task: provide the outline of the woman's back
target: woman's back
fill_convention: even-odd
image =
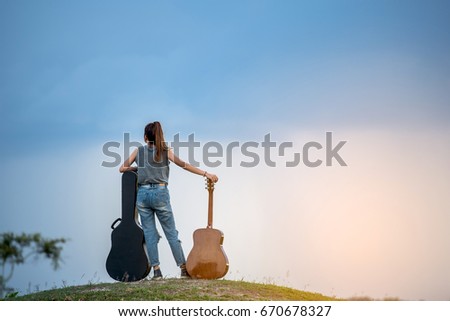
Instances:
[[[159,162],[156,159],[156,148],[147,146],[139,146],[136,160],[138,167],[137,171],[138,177],[138,184],[143,185],[153,183],[163,183],[168,184],[169,174],[169,160],[167,151],[163,151],[161,154],[161,158]]]

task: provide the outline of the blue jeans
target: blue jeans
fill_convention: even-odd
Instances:
[[[152,267],[161,265],[159,261],[158,244],[160,237],[156,227],[155,214],[158,219],[170,246],[173,255],[177,265],[180,266],[186,262],[176,228],[171,206],[169,191],[167,187],[154,184],[144,185],[139,186],[137,197],[137,207],[145,237],[148,255]]]

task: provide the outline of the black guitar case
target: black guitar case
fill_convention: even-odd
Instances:
[[[145,242],[143,230],[136,221],[137,173],[128,171],[122,175],[122,218],[119,218],[113,222],[111,228],[113,229],[111,237],[112,246],[106,261],[106,269],[111,278],[123,282],[131,282],[140,280],[146,277],[150,271],[150,266],[145,249]],[[117,222],[121,223],[116,227],[115,226]]]

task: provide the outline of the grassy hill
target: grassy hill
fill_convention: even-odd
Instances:
[[[8,299],[8,300],[47,301],[81,300],[86,301],[117,301],[121,300],[128,301],[137,301],[141,300],[152,301],[205,301],[209,300],[226,301],[264,301],[268,300],[285,301],[314,301],[337,300],[333,297],[329,297],[316,293],[306,292],[280,286],[239,281],[221,280],[186,280],[173,278],[156,281],[143,280],[139,282],[129,283],[106,283],[67,287],[44,291]]]

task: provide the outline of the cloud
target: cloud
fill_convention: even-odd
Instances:
[[[239,7],[227,5],[214,6],[174,4],[138,5],[124,9],[119,5],[96,5],[87,10],[85,4],[60,4],[53,6],[7,5],[1,15],[1,37],[5,45],[1,53],[0,103],[1,165],[6,169],[0,187],[2,227],[18,231],[27,230],[74,239],[66,248],[67,267],[55,274],[43,267],[37,275],[18,269],[14,284],[24,289],[28,282],[59,282],[60,277],[78,283],[82,274],[107,280],[103,260],[109,249],[110,222],[120,215],[120,176],[115,169],[101,168],[103,142],[123,139],[123,133],[130,132],[133,140],[141,141],[143,126],[152,119],[162,121],[168,141],[177,133],[183,138],[194,132],[197,139],[223,142],[261,141],[269,131],[277,141],[292,141],[296,145],[315,139],[323,142],[325,131],[333,131],[338,139],[349,140],[342,152],[349,167],[315,168],[216,168],[221,177],[216,196],[217,226],[225,232],[225,247],[231,261],[230,277],[262,280],[273,279],[277,282],[343,296],[364,293],[378,298],[387,294],[404,298],[449,299],[443,270],[448,270],[448,239],[443,230],[447,225],[448,201],[444,194],[449,189],[448,146],[449,102],[449,76],[446,4],[388,7],[382,4],[328,7],[294,3],[284,6],[258,2]],[[192,243],[190,232],[203,225],[206,206],[202,180],[173,168],[171,180],[172,197],[186,253]],[[174,276],[177,272],[163,240],[161,252],[166,273]]]
[[[365,294],[374,297],[397,296],[403,299],[447,299],[450,293],[441,286],[448,283],[446,270],[450,261],[447,255],[449,240],[445,229],[450,223],[447,215],[450,205],[446,195],[450,173],[446,160],[450,156],[442,146],[448,144],[446,130],[418,130],[413,133],[401,130],[349,130],[334,132],[340,137],[349,141],[343,149],[343,156],[349,167],[281,168],[232,169],[223,174],[223,193],[217,192],[217,204],[224,204],[217,210],[228,216],[220,225],[228,238],[228,251],[241,275],[251,280],[270,280],[302,289],[306,287],[310,290],[346,297]],[[312,132],[299,131],[295,137],[308,137],[320,142],[325,139]],[[241,239],[250,238],[243,250]],[[239,259],[245,253],[246,261]]]
[[[341,153],[348,166],[310,168],[303,165],[287,169],[281,156],[277,168],[271,168],[261,163],[257,168],[243,168],[236,165],[245,157],[235,150],[232,167],[221,166],[211,170],[221,177],[215,189],[214,226],[225,233],[224,247],[230,261],[230,272],[227,278],[276,283],[342,297],[362,294],[380,298],[388,295],[408,299],[446,300],[450,295],[442,285],[449,282],[446,271],[450,263],[448,255],[450,242],[446,228],[450,223],[447,215],[450,205],[446,193],[449,188],[450,172],[446,161],[450,156],[444,146],[448,145],[448,131],[431,128],[412,132],[400,130],[339,130],[334,133],[335,140],[348,140]],[[67,153],[17,159],[13,161],[22,171],[6,174],[1,186],[2,224],[5,230],[39,232],[52,237],[67,237],[71,239],[63,251],[66,263],[57,273],[39,263],[39,274],[29,273],[32,266],[18,269],[11,285],[25,290],[29,284],[58,285],[64,280],[70,284],[84,284],[89,280],[110,281],[103,266],[110,247],[110,225],[115,218],[120,217],[120,176],[116,169],[108,169],[100,166],[102,159],[101,146],[80,147]],[[186,255],[192,247],[192,231],[206,225],[207,211],[207,196],[202,179],[172,165],[170,189],[177,225]],[[324,143],[325,133],[309,131],[295,131],[278,139],[293,141],[295,149],[311,139]],[[162,268],[167,276],[177,276],[178,272],[165,239],[160,242]],[[13,180],[28,183],[11,186],[5,183]],[[323,157],[320,153],[311,156]]]

